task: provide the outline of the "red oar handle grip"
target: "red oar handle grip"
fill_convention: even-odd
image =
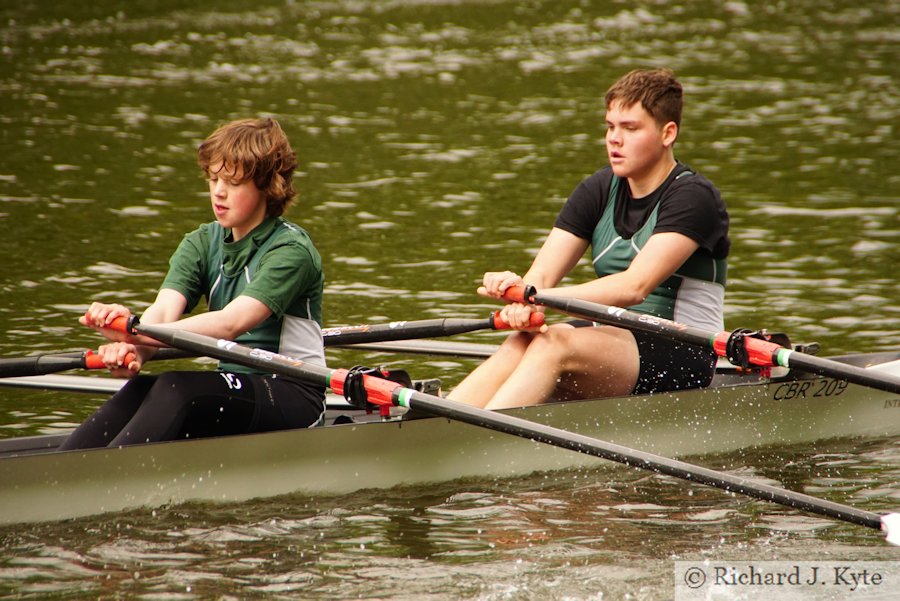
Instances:
[[[134,315],[127,317],[118,317],[105,327],[108,329],[127,334],[136,334],[135,327],[139,322],[138,316]]]
[[[84,361],[84,365],[86,369],[104,369],[106,366],[101,357],[90,350],[85,352]],[[122,365],[126,367],[132,363],[136,358],[134,353],[128,353]],[[125,319],[124,317],[119,319]]]
[[[86,369],[101,369],[106,367],[100,356],[95,354],[93,351],[89,350],[85,352],[84,359],[84,365]]]
[[[491,327],[495,330],[502,330],[515,329],[501,317],[501,311],[495,311],[491,316]],[[522,329],[539,328],[544,325],[545,321],[544,314],[540,312],[533,312],[530,316],[529,325]]]
[[[501,298],[509,302],[513,302],[530,304],[533,303],[533,298],[537,291],[535,287],[531,285],[522,285],[518,286],[513,286],[507,289]]]
[[[139,323],[138,317],[135,314],[128,317],[119,317],[113,320],[113,322],[107,326],[109,329],[128,334],[136,334],[134,327]]]

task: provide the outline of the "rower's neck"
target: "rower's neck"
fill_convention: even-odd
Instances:
[[[668,177],[677,164],[673,154],[667,153],[665,159],[660,161],[653,166],[650,171],[637,177],[629,177],[628,180],[632,198],[642,198],[654,192]]]

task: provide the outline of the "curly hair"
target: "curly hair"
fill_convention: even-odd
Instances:
[[[206,178],[223,171],[233,175],[239,175],[244,182],[252,180],[265,197],[268,217],[281,216],[296,195],[292,180],[297,161],[286,135],[278,122],[270,118],[234,120],[217,128],[198,148],[198,162]]]
[[[623,76],[610,87],[605,96],[607,110],[617,101],[627,107],[639,102],[660,127],[673,121],[680,130],[683,105],[683,90],[672,70],[663,68],[650,70],[634,70]]]

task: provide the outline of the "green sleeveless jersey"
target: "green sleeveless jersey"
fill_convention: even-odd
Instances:
[[[675,273],[664,281],[640,304],[629,308],[634,311],[651,314],[697,327],[704,327],[719,331],[724,328],[724,293],[727,271],[726,259],[715,259],[699,248]],[[660,203],[653,209],[645,223],[628,239],[624,239],[616,232],[614,220],[619,187],[628,183],[613,174],[606,204],[602,215],[594,230],[591,242],[593,267],[598,277],[625,271],[653,233],[656,224]],[[677,175],[675,179],[694,176],[693,172],[687,170]]]
[[[237,242],[226,241],[231,234],[216,222],[207,223],[185,236],[170,260],[170,269],[161,287],[176,290],[188,300],[187,312],[191,312],[204,296],[210,310],[220,310],[239,295],[247,295],[265,304],[273,313],[255,328],[237,337],[236,342],[297,358],[307,362],[324,365],[324,350],[321,331],[324,278],[321,258],[307,232],[282,217],[267,219],[246,236]],[[243,366],[221,362],[220,370],[252,373],[258,371]]]

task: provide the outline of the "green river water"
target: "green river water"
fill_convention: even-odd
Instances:
[[[196,145],[222,121],[262,114],[279,118],[299,155],[299,201],[287,215],[312,233],[326,268],[326,326],[436,317],[484,317],[496,306],[473,293],[484,270],[525,270],[568,194],[582,178],[604,165],[602,96],[613,80],[634,67],[669,66],[686,86],[686,108],[676,156],[717,183],[730,210],[732,243],[725,325],[787,331],[794,341],[818,341],[826,355],[900,348],[899,262],[900,4],[881,1],[686,2],[393,0],[210,2],[21,0],[0,5],[0,356],[97,347],[98,338],[75,321],[92,300],[123,302],[138,311],[151,302],[182,233],[213,217],[195,159]],[[297,497],[227,506],[196,505],[0,530],[0,596],[18,598],[659,599],[672,598],[672,560],[701,557],[897,559],[876,534],[625,469],[602,466],[595,472],[566,472],[511,481],[468,481],[323,499]],[[893,439],[758,449],[708,459],[709,465],[751,473],[871,510],[900,504],[900,448]],[[78,423],[103,400],[86,395],[0,390],[0,437],[58,431]],[[475,363],[444,357],[378,357],[422,376],[439,376],[452,387]],[[329,365],[342,366],[366,361],[359,353],[329,350]],[[492,334],[470,334],[460,340],[496,342]],[[586,260],[571,281],[591,277]]]

